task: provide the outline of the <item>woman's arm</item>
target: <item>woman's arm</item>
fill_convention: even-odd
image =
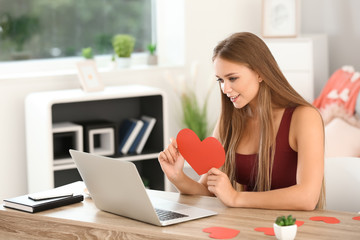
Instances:
[[[165,174],[169,180],[173,183],[180,193],[184,194],[201,195],[213,195],[207,190],[206,179],[205,173],[202,177],[199,182],[197,182],[186,175],[183,171],[184,163],[184,159],[178,150],[176,140],[171,138],[171,144],[163,151],[159,153],[158,159],[162,169]]]
[[[213,196],[215,195],[208,190],[207,181],[208,174],[203,174],[198,182],[192,179],[186,175],[183,171],[184,163],[184,159],[179,152],[177,147],[177,143],[175,139],[171,138],[171,144],[162,152],[160,152],[158,159],[163,171],[169,180],[173,183],[180,193],[184,194],[201,195]],[[213,132],[213,136],[218,139],[218,133],[219,121],[217,121],[216,125]]]
[[[227,205],[233,207],[263,208],[268,209],[282,209],[305,210],[314,210],[319,199],[324,173],[324,129],[322,119],[318,111],[310,107],[297,107],[294,112],[290,128],[289,141],[291,147],[298,152],[297,178],[297,184],[291,187],[263,192],[237,192],[232,187],[226,175],[217,169],[211,169],[208,174],[208,189]]]

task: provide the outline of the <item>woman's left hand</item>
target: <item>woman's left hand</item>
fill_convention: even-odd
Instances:
[[[233,188],[227,175],[218,169],[216,168],[211,168],[208,172],[207,182],[208,190],[216,196],[226,205],[233,208],[237,192],[234,188]]]

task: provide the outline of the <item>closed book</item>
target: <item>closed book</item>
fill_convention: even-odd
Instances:
[[[121,153],[123,154],[127,154],[131,146],[135,140],[135,139],[139,133],[144,123],[143,122],[143,121],[135,119],[129,119],[135,123],[135,125],[125,142],[122,148],[121,149]]]
[[[121,124],[119,131],[119,136],[118,134],[119,140],[119,145],[118,150],[121,154],[121,150],[125,144],[130,135],[136,124],[135,122],[129,119],[125,119]]]
[[[136,153],[139,154],[141,153],[149,137],[152,130],[153,129],[156,122],[156,118],[155,118],[148,116],[142,116],[141,119],[145,124],[146,122],[147,127],[144,131],[144,133],[142,137],[139,142],[138,146],[136,148]]]
[[[133,154],[136,153],[137,146],[138,146],[145,133],[145,132],[149,125],[149,122],[147,121],[143,121],[143,125],[139,133],[136,137],[134,141],[129,150],[129,153]]]
[[[6,207],[14,209],[32,213],[38,212],[42,211],[71,204],[83,201],[84,198],[82,194],[78,194],[80,195],[74,195],[63,197],[40,200],[37,201],[30,199],[28,195],[24,195],[8,199],[4,199],[4,207]]]

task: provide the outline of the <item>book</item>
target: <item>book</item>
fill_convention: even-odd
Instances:
[[[125,119],[123,123],[119,132],[119,138],[121,138],[121,142],[119,146],[119,151],[123,154],[127,154],[136,137],[139,133],[144,123],[140,120],[136,119]]]
[[[140,141],[144,135],[145,132],[149,125],[149,122],[147,121],[140,120],[143,121],[143,125],[139,133],[136,137],[134,141],[129,150],[129,153],[133,154],[136,153],[137,146],[139,145]]]
[[[149,137],[152,130],[153,129],[156,122],[156,118],[151,117],[149,116],[145,116],[145,115],[141,117],[141,119],[144,123],[145,126],[146,124],[146,129],[142,130],[144,131],[140,139],[139,138],[139,142],[136,147],[136,153],[139,154],[141,153]]]
[[[36,201],[29,198],[29,195],[24,195],[12,198],[2,200],[4,201],[4,207],[10,208],[27,212],[32,213],[40,212],[41,211],[50,209],[67,205],[83,201],[84,197],[81,193],[77,195],[73,195],[62,197],[49,198],[42,200],[36,200]]]
[[[126,141],[130,135],[132,131],[135,126],[135,122],[131,121],[129,120],[131,119],[125,119],[121,124],[119,131],[119,136],[118,134],[119,141],[118,152],[121,153],[121,149],[122,149]]]

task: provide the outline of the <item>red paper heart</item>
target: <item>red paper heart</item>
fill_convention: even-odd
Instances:
[[[340,220],[336,219],[338,218],[332,217],[316,216],[315,217],[311,217],[310,220],[317,221],[322,221],[329,224],[335,224],[340,223]]]
[[[210,233],[209,237],[217,239],[230,239],[236,237],[240,231],[238,230],[228,228],[220,227],[211,227],[203,229],[203,232]]]
[[[188,129],[182,129],[177,136],[177,141],[178,149],[181,154],[186,160],[193,169],[200,175],[208,172],[212,167],[219,168],[224,164],[225,160],[225,152],[223,147],[217,139],[213,137],[208,137],[201,142],[198,137],[192,130]]]
[[[360,222],[360,216],[356,216],[358,217],[354,217],[351,219],[355,220],[359,220]]]
[[[302,226],[304,223],[304,221],[300,221],[298,219],[295,223],[298,227]]]
[[[264,232],[265,235],[274,236],[275,236],[274,229],[271,227],[272,228],[268,227],[257,227],[259,228],[255,228],[254,230],[260,232]]]

